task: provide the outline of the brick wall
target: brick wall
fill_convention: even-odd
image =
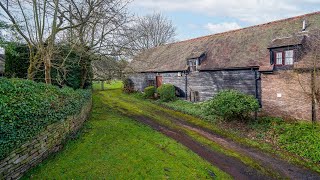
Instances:
[[[285,71],[276,71],[272,74],[262,74],[261,77],[262,99],[262,106],[263,114],[266,115],[280,117],[311,121],[311,99],[308,93],[310,93],[310,73],[297,73],[290,70]],[[318,119],[320,117],[318,114]]]
[[[50,125],[35,137],[31,140],[27,142],[12,152],[7,157],[0,161],[0,179],[17,179],[21,177],[26,171],[38,164],[42,162],[48,155],[61,149],[63,143],[70,134],[74,133],[81,127],[83,123],[89,116],[91,110],[92,102],[90,101],[84,106],[79,114],[71,116],[66,119]]]

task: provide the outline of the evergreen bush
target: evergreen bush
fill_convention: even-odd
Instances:
[[[249,115],[253,112],[257,111],[259,108],[259,104],[257,100],[257,99],[250,95],[245,94],[235,90],[226,90],[220,92],[210,100],[204,103],[203,104],[203,108],[207,115],[216,115],[224,119],[225,120],[250,120]]]
[[[161,85],[161,86],[157,88],[157,93],[159,94],[161,102],[162,101],[167,102],[172,101],[176,99],[175,90],[175,86],[171,84],[165,84]]]
[[[154,95],[156,91],[156,88],[153,86],[149,86],[145,88],[144,91],[144,97],[147,98],[154,98]]]

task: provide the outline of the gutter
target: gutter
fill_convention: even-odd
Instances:
[[[184,71],[185,77],[185,99],[188,100],[188,71]]]

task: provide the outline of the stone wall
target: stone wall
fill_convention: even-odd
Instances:
[[[56,152],[61,149],[62,145],[70,134],[75,133],[83,124],[88,118],[91,110],[92,104],[91,99],[82,109],[80,113],[73,116],[68,117],[66,120],[62,120],[46,127],[44,130],[31,140],[27,142],[12,152],[7,157],[0,161],[0,179],[17,179],[21,177],[26,171],[40,163],[49,155],[54,152]]]
[[[312,111],[311,103],[311,99],[308,93],[310,93],[310,81],[311,77],[310,73],[300,73],[298,74],[291,70],[286,71],[276,71],[272,74],[262,74],[261,78],[262,88],[262,114],[271,116],[282,117],[290,119],[311,120],[311,109]],[[317,119],[320,119],[319,112],[318,115]]]

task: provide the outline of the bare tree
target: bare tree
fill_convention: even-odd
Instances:
[[[88,65],[95,60],[99,61],[103,61],[107,59],[113,58],[122,54],[122,48],[124,45],[122,40],[124,35],[124,28],[131,18],[128,13],[126,8],[127,4],[131,1],[125,0],[92,0],[95,8],[92,8],[94,16],[90,18],[88,22],[80,25],[75,28],[70,29],[63,34],[63,38],[66,43],[72,44],[72,46],[76,46],[75,50],[81,56],[79,63],[82,67],[82,71],[81,86],[83,86],[89,74],[90,69],[87,69]],[[80,15],[85,12],[90,11],[87,6],[82,7],[74,10],[69,10],[70,11],[76,11],[76,13],[72,13],[68,18],[68,22],[73,25],[74,24],[79,24],[82,20]],[[64,7],[67,12],[69,7]]]
[[[93,62],[92,64],[94,80],[96,81],[100,81],[101,83],[101,89],[104,90],[104,83],[105,81],[109,82],[114,79],[122,79],[124,75],[123,72],[124,68],[126,67],[128,62],[125,60],[123,59],[119,60],[115,59],[117,58],[111,57],[100,56],[101,59]]]
[[[57,50],[56,42],[64,35],[68,33],[68,43],[78,51],[85,54],[80,59],[80,63],[89,63],[83,59],[89,58],[85,52],[96,52],[111,53],[113,43],[107,43],[111,36],[113,37],[115,33],[125,22],[125,14],[123,10],[128,2],[124,0],[23,0],[0,0],[1,13],[13,26],[15,30],[29,47],[30,55],[30,66],[28,70],[28,78],[33,79],[36,73],[40,68],[44,64],[45,78],[46,83],[51,83],[51,68],[63,68],[63,64],[58,65],[52,64],[53,55]],[[84,72],[86,78],[87,71]]]
[[[312,113],[312,122],[316,122],[317,116],[317,109],[319,108],[320,98],[320,30],[315,30],[309,33],[306,37],[302,47],[297,47],[297,56],[298,60],[303,60],[298,63],[298,68],[297,66],[295,71],[297,74],[299,83],[304,93],[311,99]],[[304,78],[308,74],[311,76],[307,83]]]
[[[176,29],[171,20],[167,19],[165,16],[160,13],[154,13],[154,14],[143,16],[145,17],[139,17],[128,30],[128,40],[131,48],[128,48],[133,51],[133,55],[142,50],[151,48],[163,45],[167,43],[173,42],[176,35]]]

